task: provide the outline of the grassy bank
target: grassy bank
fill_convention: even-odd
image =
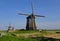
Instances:
[[[0,36],[0,41],[40,41],[40,38],[36,38],[38,37],[47,36],[51,36],[55,37],[53,36],[57,33],[54,33],[57,31],[48,31],[44,30],[40,31],[36,30],[28,30],[30,31],[24,30],[16,30],[12,32],[1,31],[2,35],[3,34],[1,38]],[[44,40],[47,40],[48,41],[45,37]],[[57,36],[59,34],[58,32]],[[33,37],[33,38],[32,39],[32,37]]]
[[[0,37],[0,41],[40,41],[36,39],[27,38],[21,37],[9,36],[2,36],[4,37]]]
[[[33,32],[32,30],[28,31],[26,30],[20,31],[16,30],[18,31],[10,32],[1,32],[6,35],[2,35],[4,36],[0,37],[0,41],[40,41],[36,39],[33,39],[30,37],[35,36],[39,36],[39,32],[38,34],[35,34],[39,31],[34,30]]]

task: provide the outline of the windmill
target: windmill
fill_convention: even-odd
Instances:
[[[8,27],[8,28],[7,32],[12,32],[14,29],[15,28],[11,26],[11,24],[8,25],[10,26],[5,26],[7,27]]]
[[[32,6],[32,13],[30,15],[28,14],[17,13],[20,15],[24,15],[28,17],[26,18],[27,20],[26,26],[26,30],[36,30],[37,29],[35,21],[35,17],[46,17],[44,16],[38,15],[34,15],[34,9],[33,4],[31,4]]]

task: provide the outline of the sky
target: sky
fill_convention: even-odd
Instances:
[[[33,2],[34,6],[34,14],[38,15],[42,15],[46,17],[44,18],[38,17],[37,16],[35,20],[37,28],[38,29],[60,29],[60,0],[4,0],[0,0],[0,30],[6,30],[9,28],[6,26],[9,26],[9,24],[12,24],[10,25],[16,29],[25,29],[26,25],[26,17],[28,16],[19,15],[16,13],[30,14],[32,13],[31,5],[31,1]]]

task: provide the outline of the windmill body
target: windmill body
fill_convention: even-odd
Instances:
[[[27,30],[36,30],[37,29],[35,21],[35,16],[38,17],[46,17],[44,16],[38,15],[34,15],[34,11],[33,4],[32,5],[32,14],[31,15],[27,14],[18,13],[19,15],[23,15],[27,16],[26,20],[27,18],[26,29]]]
[[[35,16],[31,14],[31,16],[30,14],[27,18],[26,30],[36,30],[35,18]]]

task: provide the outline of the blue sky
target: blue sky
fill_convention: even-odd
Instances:
[[[31,10],[32,12],[31,5],[31,0],[0,0],[0,29],[3,30],[7,29],[6,25],[7,27],[10,23],[13,27],[14,26],[15,29],[21,29],[25,28],[26,24],[26,17],[28,16],[23,16],[16,14],[19,12],[25,14],[31,14],[32,13]],[[36,17],[36,24],[38,29],[60,29],[60,0],[32,0],[32,1],[34,4],[34,14],[39,15],[43,15],[47,17],[44,18],[42,18],[38,17],[40,18]]]

